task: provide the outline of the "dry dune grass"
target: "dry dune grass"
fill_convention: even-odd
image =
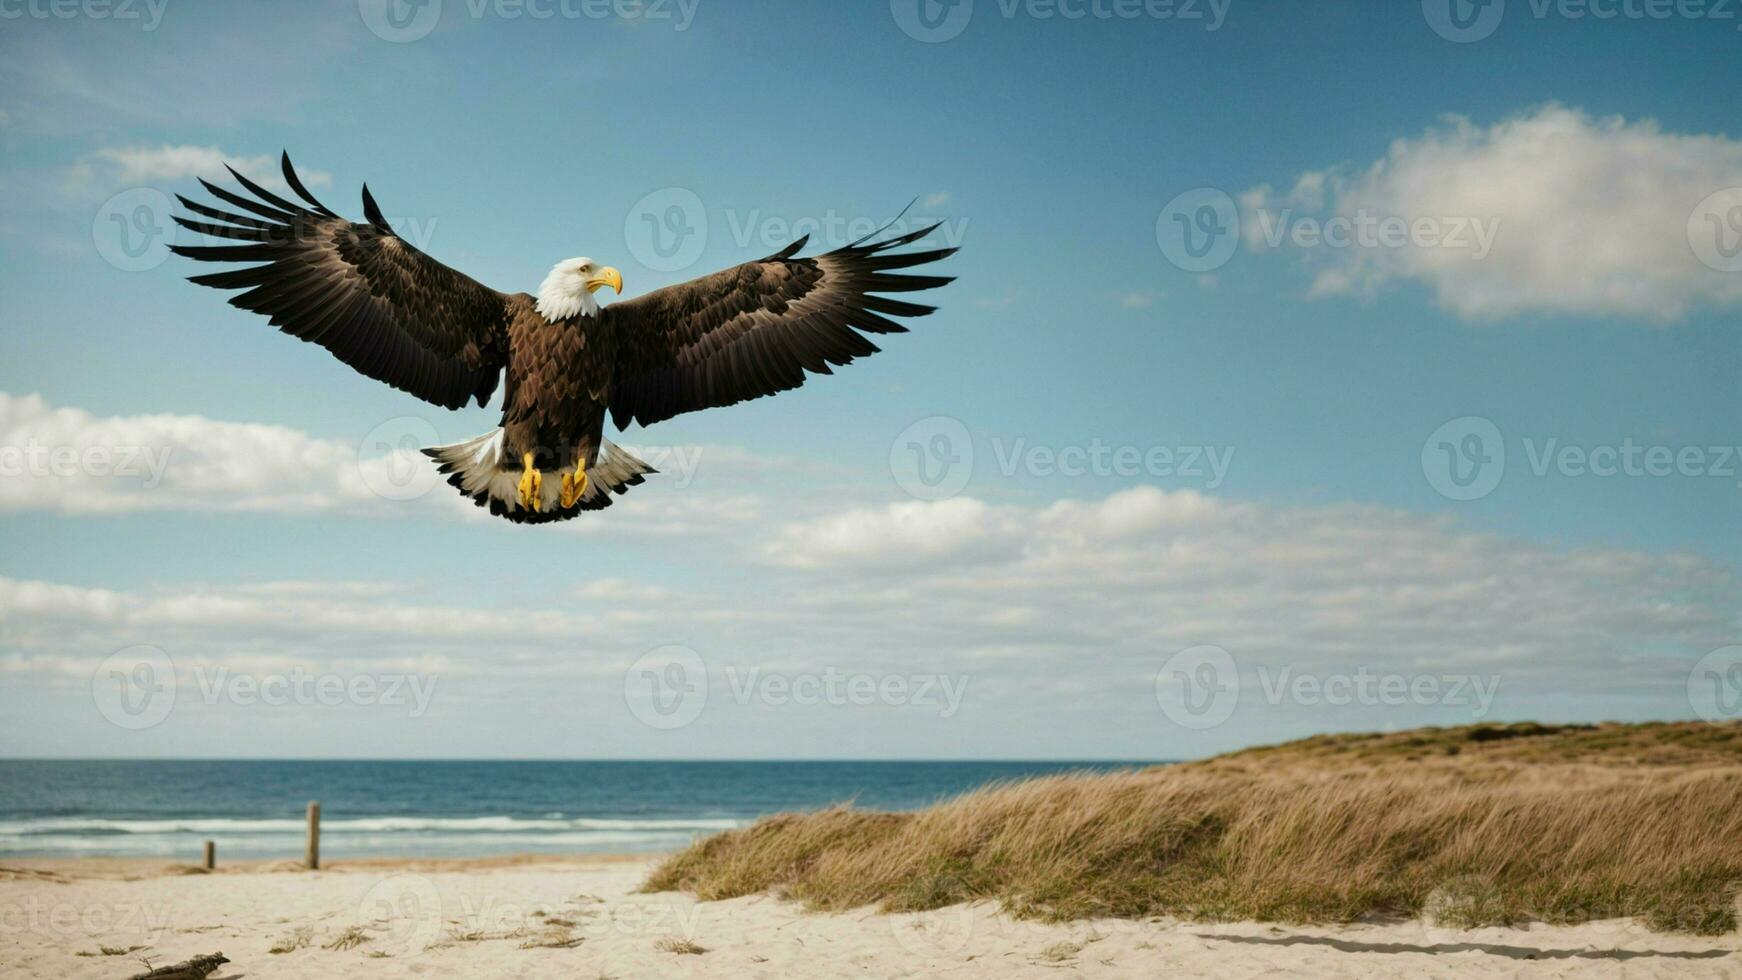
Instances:
[[[1742,875],[1742,725],[1522,726],[1325,737],[1139,772],[1051,777],[987,787],[914,814],[874,813],[842,806],[810,814],[785,814],[703,840],[655,869],[646,889],[683,889],[712,900],[774,889],[818,909],[839,910],[875,903],[890,911],[923,910],[974,899],[997,898],[1014,914],[1051,919],[1152,916],[1301,922],[1426,915],[1443,924],[1469,926],[1634,917],[1659,930],[1712,934],[1734,930]]]
[[[1701,767],[1742,765],[1742,725],[1691,722],[1587,725],[1548,725],[1526,722],[1507,725],[1480,725],[1446,729],[1428,728],[1397,732],[1322,735],[1280,745],[1253,748],[1210,759],[1196,765],[1225,766],[1278,761],[1338,765],[1446,761],[1469,763],[1583,764],[1609,766]]]

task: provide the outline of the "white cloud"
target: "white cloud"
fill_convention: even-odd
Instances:
[[[977,500],[963,497],[931,503],[915,501],[893,504],[880,509],[853,509],[806,523],[789,524],[769,546],[767,554],[777,563],[797,568],[850,567],[901,567],[936,563],[941,560],[978,562],[1012,551],[1017,545],[1003,516]]]
[[[670,595],[669,591],[661,587],[633,582],[613,577],[592,580],[576,588],[573,594],[578,598],[592,600],[617,601],[621,600],[652,601],[663,600]]]
[[[380,750],[409,754],[524,754],[529,729],[554,753],[781,754],[820,731],[858,755],[937,754],[937,745],[993,756],[1131,753],[1131,726],[1152,726],[1164,757],[1318,730],[1474,720],[1449,707],[1399,710],[1268,705],[1255,693],[1230,722],[1187,750],[1156,710],[1154,676],[1171,653],[1203,643],[1225,647],[1239,662],[1248,691],[1259,691],[1258,670],[1377,671],[1412,677],[1462,672],[1500,678],[1497,717],[1686,717],[1690,664],[1735,639],[1742,588],[1733,569],[1694,555],[1560,549],[1465,531],[1449,521],[1373,506],[1277,506],[1139,486],[1101,498],[1022,505],[959,497],[936,502],[867,503],[850,475],[725,448],[687,452],[696,484],[680,487],[674,449],[669,480],[636,488],[608,512],[564,525],[578,534],[691,535],[668,545],[674,570],[644,579],[627,556],[591,539],[560,537],[509,587],[486,575],[457,595],[428,596],[418,583],[321,579],[239,584],[188,582],[126,588],[20,579],[0,579],[0,670],[8,671],[11,709],[59,705],[27,726],[47,738],[79,733],[87,755],[134,750],[90,718],[90,673],[109,653],[140,643],[163,648],[181,669],[368,671],[416,670],[441,679],[430,726],[385,728]],[[354,445],[282,428],[175,415],[108,417],[0,393],[0,464],[29,463],[14,450],[46,447],[45,468],[0,478],[0,512],[114,513],[173,510],[400,516],[435,522],[429,533],[452,534],[451,520],[492,521],[441,483],[408,502],[377,495],[369,481],[410,473],[423,459],[359,458]],[[721,694],[702,723],[648,750],[623,705],[624,672],[643,652],[673,642],[694,648],[714,669],[950,675],[972,680],[960,717],[918,719],[890,708],[811,716]],[[164,753],[209,751],[212,724],[246,742],[263,721],[260,713],[214,714],[194,703]],[[127,446],[168,453],[168,466],[131,475],[113,472]],[[73,469],[57,473],[52,450],[65,447]]]
[[[1459,530],[1446,522],[1383,508],[1359,506],[1282,507],[1226,502],[1192,492],[1139,487],[1095,501],[1063,501],[1042,507],[994,506],[962,499],[854,512],[784,528],[772,550],[777,559],[831,585],[828,599],[815,610],[837,634],[848,619],[890,644],[940,647],[1041,672],[1030,693],[1040,697],[1057,674],[1094,662],[1092,684],[1117,686],[1125,662],[1140,672],[1175,651],[1198,644],[1223,645],[1245,666],[1367,665],[1397,671],[1493,670],[1514,694],[1544,695],[1595,690],[1684,695],[1688,663],[1730,637],[1742,589],[1731,570],[1693,556],[1593,550],[1563,551]],[[786,622],[782,628],[801,635],[811,626]]]
[[[77,408],[52,406],[39,396],[0,393],[0,512],[46,511],[77,515],[161,511],[203,511],[288,514],[366,513],[373,516],[476,521],[497,521],[446,484],[428,459],[414,448],[399,448],[400,436],[434,437],[435,429],[413,417],[360,424],[357,441],[318,438],[287,427],[224,421],[189,415],[98,416]],[[618,499],[605,521],[592,514],[564,525],[571,533],[660,536],[716,534],[759,517],[759,499],[743,490],[711,492],[712,479],[723,486],[789,476],[791,465],[728,446],[633,446],[663,472]],[[382,452],[383,440],[396,447]]]
[[[1596,118],[1576,109],[1551,104],[1484,128],[1458,116],[1415,138],[1397,139],[1384,157],[1357,173],[1337,169],[1304,173],[1286,193],[1258,186],[1240,196],[1244,237],[1248,247],[1265,247],[1261,218],[1271,230],[1282,226],[1277,217],[1400,219],[1432,222],[1447,244],[1298,248],[1317,271],[1311,293],[1369,295],[1397,281],[1416,280],[1432,289],[1439,304],[1466,318],[1485,320],[1534,313],[1627,316],[1662,322],[1677,319],[1695,307],[1742,305],[1742,278],[1702,264],[1690,243],[1690,220],[1709,194],[1742,185],[1742,142],[1721,136],[1668,133],[1649,119]],[[1491,250],[1479,259],[1474,233],[1485,225],[1496,230]],[[1459,247],[1454,226],[1463,221],[1468,229]]]
[[[420,606],[384,601],[376,590],[334,589],[313,594],[303,593],[295,584],[284,590],[269,582],[265,587],[201,586],[176,591],[130,592],[78,588],[54,583],[0,578],[0,616],[10,622],[70,621],[86,626],[103,625],[160,636],[198,632],[230,643],[245,636],[253,643],[272,644],[275,637],[310,637],[335,633],[366,636],[388,633],[409,639],[432,637],[475,638],[511,628],[533,636],[549,637],[582,629],[581,625],[548,611],[536,617],[442,605]],[[379,591],[392,591],[388,582]]]
[[[1742,588],[1733,570],[1692,555],[1550,548],[1461,530],[1448,522],[1375,506],[1279,507],[1141,487],[1095,499],[1016,507],[964,499],[867,508],[745,532],[746,541],[769,535],[769,549],[690,576],[681,592],[626,575],[596,577],[561,592],[490,601],[481,593],[438,602],[399,582],[186,584],[127,590],[0,578],[0,665],[11,689],[67,706],[31,725],[51,735],[77,729],[89,751],[120,748],[90,716],[90,674],[109,653],[140,643],[163,648],[182,672],[205,666],[265,672],[293,664],[342,675],[393,669],[419,670],[440,681],[427,723],[398,728],[399,715],[368,715],[395,751],[434,755],[558,753],[787,756],[826,733],[826,752],[1013,756],[1147,752],[1163,756],[1323,730],[1476,721],[1468,705],[1386,707],[1265,702],[1259,671],[1496,677],[1495,718],[1687,717],[1689,669],[1699,657],[1734,640]],[[806,711],[734,697],[726,672],[939,675],[968,679],[962,714],[946,718],[891,706]],[[643,652],[675,642],[699,653],[714,684],[703,720],[652,745],[623,705],[625,675]],[[1242,670],[1240,708],[1228,723],[1195,742],[1157,710],[1155,676],[1172,653],[1201,643],[1225,647]],[[225,716],[244,739],[264,721],[298,715],[200,706],[192,695],[164,736],[198,747]]]
[[[0,511],[51,510],[69,514],[112,513],[142,510],[199,510],[308,513],[381,506],[391,502],[370,489],[371,482],[395,486],[389,472],[423,464],[422,457],[403,452],[373,459],[361,459],[357,448],[278,426],[226,422],[195,416],[164,414],[100,417],[77,408],[51,407],[39,396],[0,395]]]
[[[947,192],[937,192],[925,196],[922,201],[920,206],[928,208],[941,206],[948,203],[952,196]]]
[[[376,598],[400,594],[407,590],[402,583],[343,580],[318,581],[314,580],[279,580],[266,582],[241,584],[235,587],[238,592],[250,595],[273,597],[304,597],[308,598],[335,597]]]
[[[1151,290],[1138,290],[1122,293],[1117,296],[1117,300],[1120,307],[1127,310],[1137,310],[1146,309],[1154,305],[1160,294]]]
[[[74,180],[89,181],[100,170],[112,175],[112,181],[129,186],[198,177],[214,180],[227,177],[226,163],[270,189],[284,189],[278,157],[270,155],[244,156],[228,153],[215,146],[166,145],[100,149],[81,158],[74,168]],[[324,171],[299,168],[298,175],[308,187],[331,184],[331,175]]]

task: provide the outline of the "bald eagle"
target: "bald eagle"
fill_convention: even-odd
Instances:
[[[303,203],[289,201],[229,167],[249,197],[200,180],[230,211],[176,195],[182,206],[206,221],[175,214],[178,225],[201,234],[244,244],[170,246],[175,253],[198,261],[252,263],[244,268],[189,277],[195,284],[242,292],[229,303],[265,315],[285,333],[320,345],[360,373],[448,409],[487,404],[504,372],[507,380],[500,428],[466,442],[424,450],[458,491],[495,515],[523,524],[556,521],[603,508],[655,469],[601,437],[606,414],[618,430],[796,388],[807,376],[879,351],[863,334],[905,332],[891,317],[922,317],[936,308],[879,295],[940,287],[952,277],[895,273],[952,255],[954,248],[892,252],[926,237],[937,225],[869,244],[867,239],[816,256],[798,257],[805,237],[764,258],[602,308],[592,295],[605,285],[622,294],[619,270],[581,256],[554,265],[536,294],[497,292],[425,255],[394,233],[364,184],[362,224],[338,216],[310,195],[285,154],[281,161],[285,184]]]

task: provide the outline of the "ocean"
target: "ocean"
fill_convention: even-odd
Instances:
[[[306,803],[322,803],[322,853],[324,857],[475,856],[508,853],[635,853],[673,850],[709,833],[744,825],[763,815],[851,801],[862,808],[903,810],[919,808],[990,782],[1065,771],[1126,769],[1142,765],[1128,762],[946,762],[480,761],[0,760],[0,856],[146,856],[198,860],[203,839],[216,840],[219,859],[300,858],[303,848]]]

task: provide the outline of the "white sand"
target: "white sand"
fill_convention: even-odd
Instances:
[[[315,873],[258,869],[203,875],[171,875],[126,862],[17,862],[0,873],[0,976],[119,980],[143,969],[139,956],[161,966],[219,950],[232,960],[214,978],[318,978],[721,977],[1161,977],[1533,977],[1742,977],[1742,938],[1658,935],[1624,921],[1523,929],[1450,930],[1416,923],[1310,928],[1100,920],[1059,926],[1013,921],[986,904],[922,914],[808,914],[796,905],[762,896],[702,904],[683,894],[635,894],[649,864],[642,860],[575,860],[530,862],[352,863]],[[368,941],[349,949],[321,948],[354,925],[363,929]],[[268,952],[276,941],[302,933],[309,944],[282,954]],[[686,954],[659,948],[664,941],[689,940],[707,952]],[[145,948],[123,955],[77,955],[138,945]],[[535,948],[530,942],[574,942],[568,948]]]

